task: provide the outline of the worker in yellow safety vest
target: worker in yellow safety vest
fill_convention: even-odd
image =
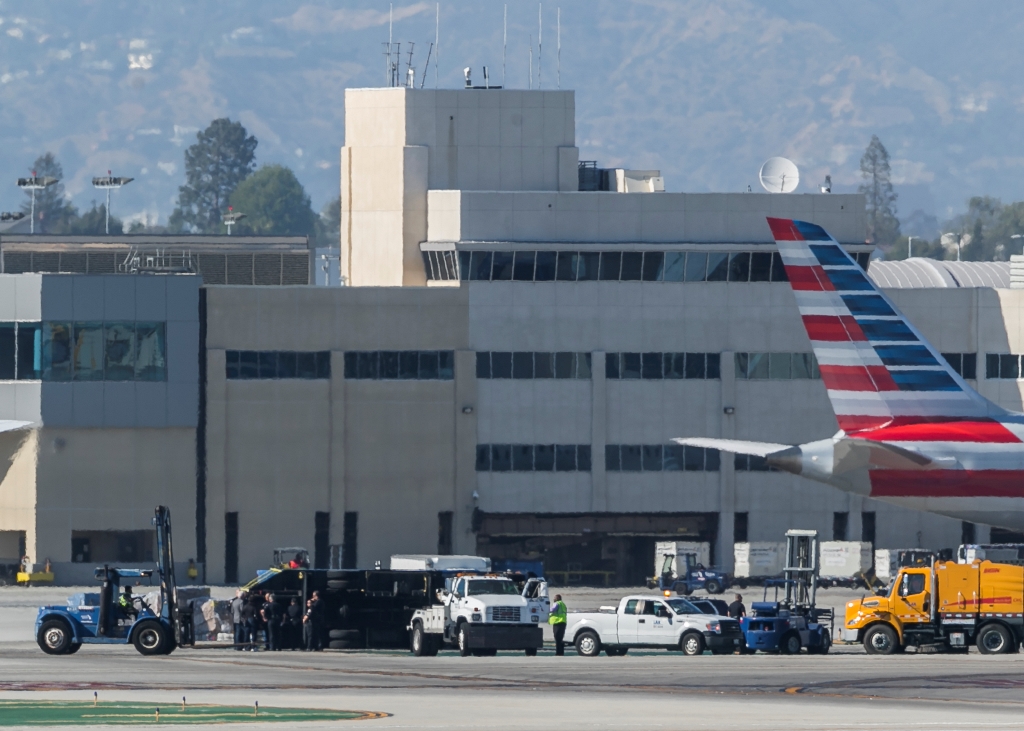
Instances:
[[[118,597],[118,606],[126,619],[132,619],[139,613],[134,606],[134,599],[131,586],[124,586],[124,592]]]
[[[560,656],[564,655],[564,640],[567,624],[567,607],[560,594],[555,596],[551,606],[548,620],[551,627],[555,642],[556,649],[555,656]]]

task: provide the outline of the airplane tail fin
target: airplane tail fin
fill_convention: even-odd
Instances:
[[[1008,413],[973,390],[881,292],[848,253],[821,227],[803,221],[767,218],[772,231],[841,430],[851,432],[916,424],[991,419]]]

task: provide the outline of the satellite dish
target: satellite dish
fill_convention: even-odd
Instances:
[[[799,183],[799,172],[797,166],[787,158],[781,157],[772,157],[765,162],[761,168],[759,175],[761,184],[768,193],[789,193],[796,189]]]

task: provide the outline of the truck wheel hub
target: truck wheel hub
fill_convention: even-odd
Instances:
[[[593,637],[587,636],[581,639],[580,646],[581,651],[585,654],[589,654],[593,652],[595,648],[595,643]]]
[[[154,629],[144,629],[140,636],[140,644],[149,649],[155,648],[159,643],[159,635]]]
[[[60,647],[64,640],[64,633],[60,629],[52,628],[45,635],[45,641],[48,647],[54,649]]]

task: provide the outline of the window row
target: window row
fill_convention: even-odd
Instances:
[[[990,353],[986,355],[986,378],[991,379],[1018,379],[1022,378],[1021,355],[1013,354],[996,354]]]
[[[153,322],[52,322],[35,323],[0,323],[0,380],[91,381],[167,381],[165,324]]]
[[[665,445],[606,445],[605,452],[606,471],[622,471],[626,472],[649,471],[720,471],[720,455],[719,450],[673,444]]]
[[[737,379],[766,380],[820,379],[820,371],[814,353],[735,353],[735,373]]]
[[[233,380],[299,379],[308,380],[331,379],[330,351],[305,352],[285,351],[247,351],[227,350],[226,355],[226,379]]]
[[[382,351],[346,352],[344,358],[346,379],[374,380],[452,380],[454,376],[454,351]]]
[[[769,466],[765,457],[754,455],[734,454],[734,467],[735,471],[746,471],[757,472],[778,471],[774,468]]]
[[[977,378],[977,353],[942,353],[941,355],[958,375],[965,379],[974,380]]]
[[[484,379],[591,379],[591,353],[556,352],[484,352],[476,353],[476,377]]]
[[[781,257],[775,252],[708,252],[616,251],[596,252],[552,251],[459,251],[458,256],[459,277],[463,280],[484,281],[570,281],[769,282],[788,282]],[[428,277],[434,279],[454,279],[454,259],[449,252],[423,252]]]
[[[525,472],[546,471],[570,472],[574,471],[587,472],[591,471],[591,445],[557,445],[541,444],[535,445],[513,444],[477,444],[476,457],[476,472]]]
[[[716,353],[606,353],[606,379],[720,379],[720,354]]]

